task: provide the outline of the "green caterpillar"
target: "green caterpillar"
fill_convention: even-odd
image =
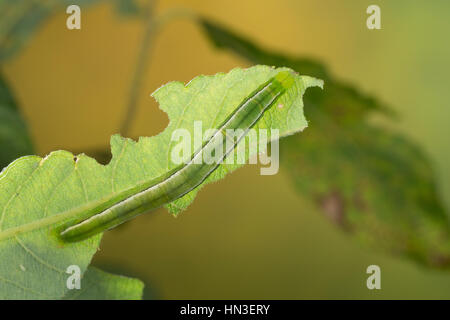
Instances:
[[[138,215],[160,207],[177,199],[188,193],[201,184],[223,161],[226,157],[237,145],[264,114],[268,110],[274,105],[276,100],[288,89],[294,84],[295,79],[293,74],[289,71],[282,71],[261,86],[245,99],[221,125],[208,141],[204,143],[202,147],[193,154],[190,161],[177,167],[156,180],[143,190],[80,222],[66,227],[59,235],[64,242],[74,242],[83,240],[101,232],[112,228]],[[204,152],[209,155],[216,148],[218,143],[225,148],[220,161],[210,164],[202,162]],[[237,130],[242,128],[241,135],[226,143],[229,138],[226,134],[227,129]]]

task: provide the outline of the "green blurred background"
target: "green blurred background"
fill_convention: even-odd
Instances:
[[[175,219],[162,209],[140,217],[122,227],[105,234],[100,250],[94,258],[94,265],[140,277],[149,286],[152,298],[199,299],[402,298],[450,298],[450,274],[442,271],[428,270],[409,261],[388,256],[360,246],[326,220],[311,202],[298,196],[291,187],[289,172],[282,170],[275,176],[261,176],[257,167],[247,166],[221,181],[202,190],[192,206]],[[324,62],[336,76],[355,85],[390,105],[402,116],[395,128],[419,143],[432,158],[444,203],[450,208],[450,155],[449,144],[450,92],[447,87],[450,70],[450,45],[447,39],[450,26],[448,1],[399,0],[395,1],[335,0],[290,0],[262,1],[197,0],[185,1],[163,0],[158,2],[157,13],[180,6],[194,10],[234,29],[267,47],[298,56],[309,56]],[[142,20],[118,16],[109,2],[82,9],[82,30],[70,32],[65,26],[67,16],[63,10],[50,18],[26,47],[1,67],[15,94],[29,125],[39,155],[58,149],[80,152],[107,146],[110,136],[118,131],[126,110],[127,96],[144,27]],[[215,50],[192,21],[180,19],[168,24],[157,35],[142,90],[139,95],[138,113],[131,130],[131,137],[154,135],[164,129],[168,120],[149,94],[164,83],[173,80],[187,81],[200,74],[212,74],[248,64],[225,51]],[[366,8],[371,4],[379,4],[382,15],[382,30],[369,31],[366,27]],[[366,267],[372,264],[380,265],[382,274],[381,290],[371,291],[366,288]]]

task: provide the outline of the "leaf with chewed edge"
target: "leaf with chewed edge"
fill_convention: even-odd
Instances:
[[[257,88],[286,67],[277,69],[265,66],[257,66],[247,69],[234,69],[228,73],[221,73],[211,76],[199,76],[186,85],[180,82],[172,82],[158,89],[153,95],[159,103],[162,110],[168,113],[170,123],[164,131],[153,137],[141,137],[138,142],[116,135],[111,138],[112,161],[106,166],[85,155],[74,156],[67,151],[57,151],[44,158],[33,156],[20,158],[8,166],[0,175],[0,298],[61,298],[67,293],[64,270],[70,265],[78,265],[83,274],[99,245],[100,235],[78,243],[64,245],[57,240],[56,231],[62,224],[92,215],[92,210],[100,205],[106,208],[134,194],[138,186],[165,174],[177,165],[171,162],[170,153],[175,144],[171,141],[174,130],[182,128],[188,130],[193,137],[194,121],[202,121],[204,130],[218,127],[237,106]],[[322,86],[321,81],[305,76],[296,75],[294,85],[279,98],[278,102],[285,107],[268,110],[256,125],[255,129],[278,129],[281,137],[303,130],[307,124],[303,114],[302,96],[308,86]],[[177,200],[170,206],[171,212],[178,213],[192,202],[199,188]],[[202,185],[223,178],[227,173],[243,165],[222,164]],[[23,271],[22,266],[28,271]]]

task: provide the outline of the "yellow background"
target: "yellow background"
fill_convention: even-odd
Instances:
[[[282,169],[277,176],[260,176],[257,166],[247,166],[223,180],[202,190],[192,206],[175,220],[164,209],[142,216],[124,226],[105,234],[100,250],[94,259],[94,264],[142,278],[151,290],[151,298],[252,298],[256,299],[337,298],[450,298],[450,273],[427,270],[408,261],[388,256],[360,246],[325,220],[307,199],[303,199],[291,189],[288,172]],[[392,127],[417,140],[431,156],[446,205],[450,207],[449,99],[448,83],[450,47],[448,39],[450,5],[448,1],[282,0],[271,1],[251,0],[204,0],[182,1],[166,0],[157,5],[158,14],[175,7],[186,7],[216,20],[252,38],[264,46],[294,55],[309,56],[325,62],[336,76],[354,84],[392,106],[401,114],[402,121]],[[136,19],[119,17],[108,2],[91,7],[82,8],[82,30],[68,31],[65,25],[66,14],[63,9],[48,20],[25,49],[2,66],[31,128],[37,150],[40,155],[59,149],[81,152],[107,146],[110,135],[117,132],[124,114],[131,79],[144,25]],[[205,40],[200,29],[189,20],[177,20],[167,25],[157,36],[139,100],[139,110],[132,129],[132,137],[153,135],[164,129],[168,119],[149,95],[158,87],[171,80],[187,81],[200,74],[212,74],[248,64],[230,53],[216,50]],[[382,273],[382,291],[369,291],[366,287],[366,267],[371,264],[380,265]],[[366,28],[366,9],[369,4],[379,4],[382,11],[382,30],[370,31]]]

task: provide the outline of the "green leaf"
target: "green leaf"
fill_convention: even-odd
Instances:
[[[0,74],[0,151],[0,169],[1,169],[17,158],[21,156],[34,153],[31,142],[25,123],[20,114],[13,97],[6,84]]]
[[[82,9],[89,5],[101,2],[104,0],[79,0],[75,2],[70,0],[55,0],[47,1],[25,0],[21,1],[13,0],[0,0],[0,61],[9,58],[25,45],[36,31],[42,26],[46,19],[56,12],[66,12],[66,8],[70,5],[75,4],[81,7]],[[139,13],[140,9],[135,0],[115,0],[118,11],[122,14],[128,15]]]
[[[173,131],[180,128],[188,130],[193,137],[194,121],[202,121],[204,130],[218,127],[236,107],[258,87],[286,68],[275,69],[265,66],[257,66],[247,69],[234,69],[226,74],[221,73],[213,76],[199,76],[185,85],[180,82],[172,82],[158,89],[153,95],[159,103],[162,110],[168,113],[170,124],[162,133],[153,137],[141,137],[138,142],[115,135],[111,138],[112,160],[106,167],[85,155],[74,156],[67,151],[57,151],[44,158],[33,156],[20,158],[7,167],[0,175],[0,297],[24,298],[63,297],[66,293],[64,270],[70,265],[78,265],[84,273],[100,242],[100,235],[78,243],[64,245],[57,240],[54,231],[65,222],[85,218],[91,214],[91,210],[101,204],[106,208],[136,191],[136,186],[166,174],[175,167],[169,156],[174,145],[171,141]],[[293,86],[277,100],[284,108],[271,108],[256,124],[255,129],[279,129],[280,138],[302,130],[306,127],[303,111],[302,96],[307,87],[321,85],[321,81],[308,77],[297,75]],[[222,164],[202,185],[170,205],[170,210],[176,214],[191,203],[201,186],[218,180],[242,165]],[[21,265],[25,266],[29,273],[21,271]]]
[[[138,300],[142,299],[144,285],[142,281],[136,279],[115,275],[105,272],[94,267],[89,267],[85,273],[81,281],[81,289],[71,289],[63,299],[70,300]]]
[[[432,169],[428,159],[414,143],[385,129],[377,128],[369,124],[368,115],[374,112],[392,116],[393,112],[374,98],[368,97],[357,90],[333,78],[322,64],[309,59],[290,57],[261,48],[251,41],[203,18],[201,24],[207,35],[218,48],[226,48],[253,63],[262,63],[277,66],[287,66],[299,72],[325,79],[326,89],[322,94],[314,90],[305,95],[306,113],[311,126],[301,137],[293,136],[281,141],[281,165],[286,167],[299,193],[312,199],[332,221],[362,241],[376,248],[383,249],[397,255],[404,255],[430,267],[450,268],[450,230],[449,219],[438,196]]]

